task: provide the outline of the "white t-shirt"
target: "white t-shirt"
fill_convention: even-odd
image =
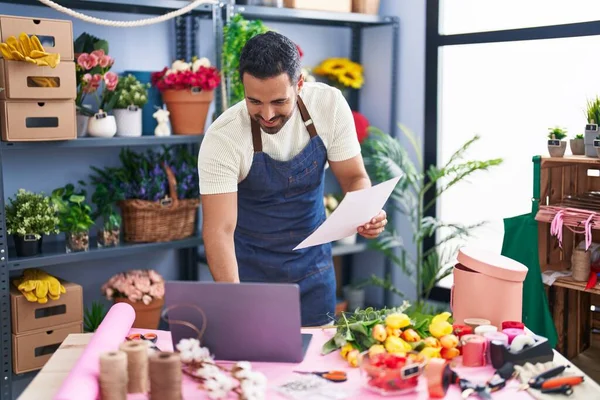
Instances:
[[[198,162],[200,193],[205,195],[237,192],[238,184],[245,179],[250,170],[254,154],[250,119],[245,101],[241,101],[224,112],[206,131],[199,152]],[[339,89],[317,82],[305,82],[300,94],[315,125],[318,134],[326,147],[329,161],[343,161],[360,154],[361,149],[358,140],[352,112],[347,102]],[[270,135],[261,130],[263,151],[271,157],[280,161],[288,161],[299,153],[308,144],[310,137],[297,106],[294,106],[294,113],[278,133]]]

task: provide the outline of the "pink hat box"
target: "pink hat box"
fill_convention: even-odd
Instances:
[[[463,247],[458,252],[457,259],[458,263],[454,266],[453,273],[454,283],[451,290],[451,308],[455,324],[464,324],[464,319],[479,318],[488,320],[499,329],[504,321],[522,321],[523,283],[528,271],[527,267],[520,263],[507,257],[481,249]]]

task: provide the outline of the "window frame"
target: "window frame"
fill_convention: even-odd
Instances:
[[[424,165],[426,169],[431,165],[437,165],[438,159],[438,121],[439,117],[438,94],[440,89],[439,82],[439,50],[445,46],[478,44],[506,42],[596,36],[600,36],[600,21],[591,21],[501,30],[441,35],[439,29],[441,0],[426,0],[425,81],[424,124]],[[431,292],[429,300],[449,303],[451,290],[443,287],[436,286]],[[423,251],[427,250],[435,246],[435,236],[423,240]],[[437,211],[436,201],[425,216],[436,217]],[[425,203],[432,201],[432,193],[425,193]]]

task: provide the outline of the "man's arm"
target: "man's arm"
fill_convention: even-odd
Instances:
[[[202,226],[204,244],[209,268],[215,282],[228,282],[239,283],[239,276],[234,244],[234,232],[237,221],[237,192],[224,194],[208,195],[201,195],[202,202],[203,228]]]
[[[342,189],[344,195],[348,192],[354,191],[371,187],[371,181],[365,169],[361,154],[359,154],[347,160],[338,162],[329,161],[329,164]]]

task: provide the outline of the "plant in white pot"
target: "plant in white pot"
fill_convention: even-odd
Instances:
[[[149,83],[141,84],[133,74],[129,74],[119,79],[116,90],[119,94],[113,112],[116,120],[117,128],[117,136],[128,137],[136,137],[142,135],[142,108],[148,101],[148,93]]]
[[[570,139],[570,148],[573,155],[585,155],[585,150],[584,135],[582,134],[578,134],[572,139]]]
[[[597,157],[596,151],[593,145],[593,142],[598,134],[598,124],[600,121],[600,99],[597,95],[593,100],[587,100],[587,108],[585,113],[587,122],[585,126],[584,142],[585,146],[585,155],[588,157]]]
[[[547,145],[549,153],[551,157],[563,157],[566,150],[566,141],[562,139],[567,138],[567,132],[565,129],[558,127],[549,128],[548,139]]]
[[[89,136],[106,138],[115,136],[117,129],[116,121],[114,115],[109,115],[118,99],[119,94],[116,89],[119,79],[116,73],[109,71],[103,74],[101,82],[103,85],[102,96],[97,96],[99,105],[98,106],[98,110],[89,120],[87,129]]]

